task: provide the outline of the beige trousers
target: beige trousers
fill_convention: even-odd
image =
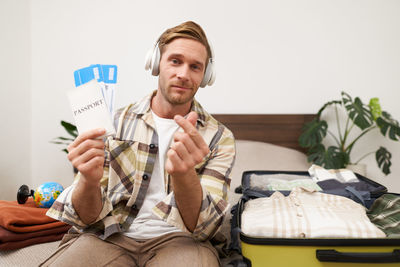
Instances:
[[[218,255],[216,251],[209,242],[200,242],[195,240],[188,233],[173,233],[147,240],[135,240],[120,234],[115,234],[103,241],[93,234],[86,234],[78,235],[66,234],[58,249],[47,259],[39,266],[56,266],[58,267],[67,266],[150,266],[196,267],[198,266],[211,267],[220,265]]]

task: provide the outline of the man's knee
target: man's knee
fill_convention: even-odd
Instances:
[[[147,262],[146,266],[172,266],[176,267],[185,266],[190,266],[194,267],[199,266],[203,266],[212,267],[220,265],[218,255],[214,248],[208,243],[203,243],[193,240],[189,240],[186,238],[173,243],[169,243],[165,246],[161,248],[156,250],[151,259]]]
[[[63,246],[62,246],[48,259],[44,262],[42,266],[55,266],[59,267],[64,266],[104,266],[118,258],[125,261],[129,261],[129,257],[120,257],[125,254],[124,250],[113,244],[106,242],[91,234],[84,234],[68,242]]]

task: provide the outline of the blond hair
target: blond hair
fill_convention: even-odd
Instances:
[[[198,41],[206,47],[207,53],[207,64],[212,55],[211,53],[211,49],[204,31],[198,24],[192,21],[188,21],[172,28],[166,30],[160,37],[158,41],[158,45],[160,50],[161,55],[163,54],[163,50],[165,45],[169,44],[171,42],[175,39],[179,38],[183,38],[192,39]]]

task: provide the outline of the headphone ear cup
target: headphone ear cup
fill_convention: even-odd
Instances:
[[[160,55],[160,52],[159,48],[158,43],[157,43],[154,49],[151,62],[151,67],[152,75],[154,76],[158,76],[159,74]]]
[[[151,61],[154,48],[150,49],[149,49],[146,55],[145,60],[145,70],[149,70],[151,67]]]
[[[211,59],[207,65],[203,78],[201,82],[200,87],[204,88],[209,83],[212,72],[212,64]]]
[[[210,86],[214,83],[216,75],[215,70],[215,64],[212,59],[210,59],[206,69],[204,75],[203,79],[200,85],[202,88],[208,85]]]
[[[216,71],[214,59],[215,59],[213,48],[212,44],[209,41],[209,46],[211,54],[209,60],[203,79],[200,85],[200,87],[204,87],[207,85],[211,86],[215,81],[216,77]]]
[[[157,76],[159,73],[159,69],[160,53],[158,45],[158,42],[154,47],[147,52],[145,62],[145,70],[151,70],[152,75]]]
[[[213,61],[212,65],[212,69],[210,77],[208,84],[210,86],[215,82],[216,76],[216,71],[215,64]]]

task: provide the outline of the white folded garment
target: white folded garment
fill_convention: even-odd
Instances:
[[[382,238],[387,236],[383,232],[370,222],[366,214],[365,208],[357,203],[345,197],[316,192],[299,187],[295,189],[286,198],[281,192],[275,192],[271,197],[254,199],[246,202],[244,210],[241,216],[241,226],[242,232],[248,236],[255,237],[278,238]]]
[[[315,182],[318,182],[330,179],[335,179],[343,183],[348,183],[357,182],[359,181],[355,174],[350,170],[346,169],[332,169],[328,170],[320,166],[316,165],[313,164],[308,170],[309,173],[312,178]]]

